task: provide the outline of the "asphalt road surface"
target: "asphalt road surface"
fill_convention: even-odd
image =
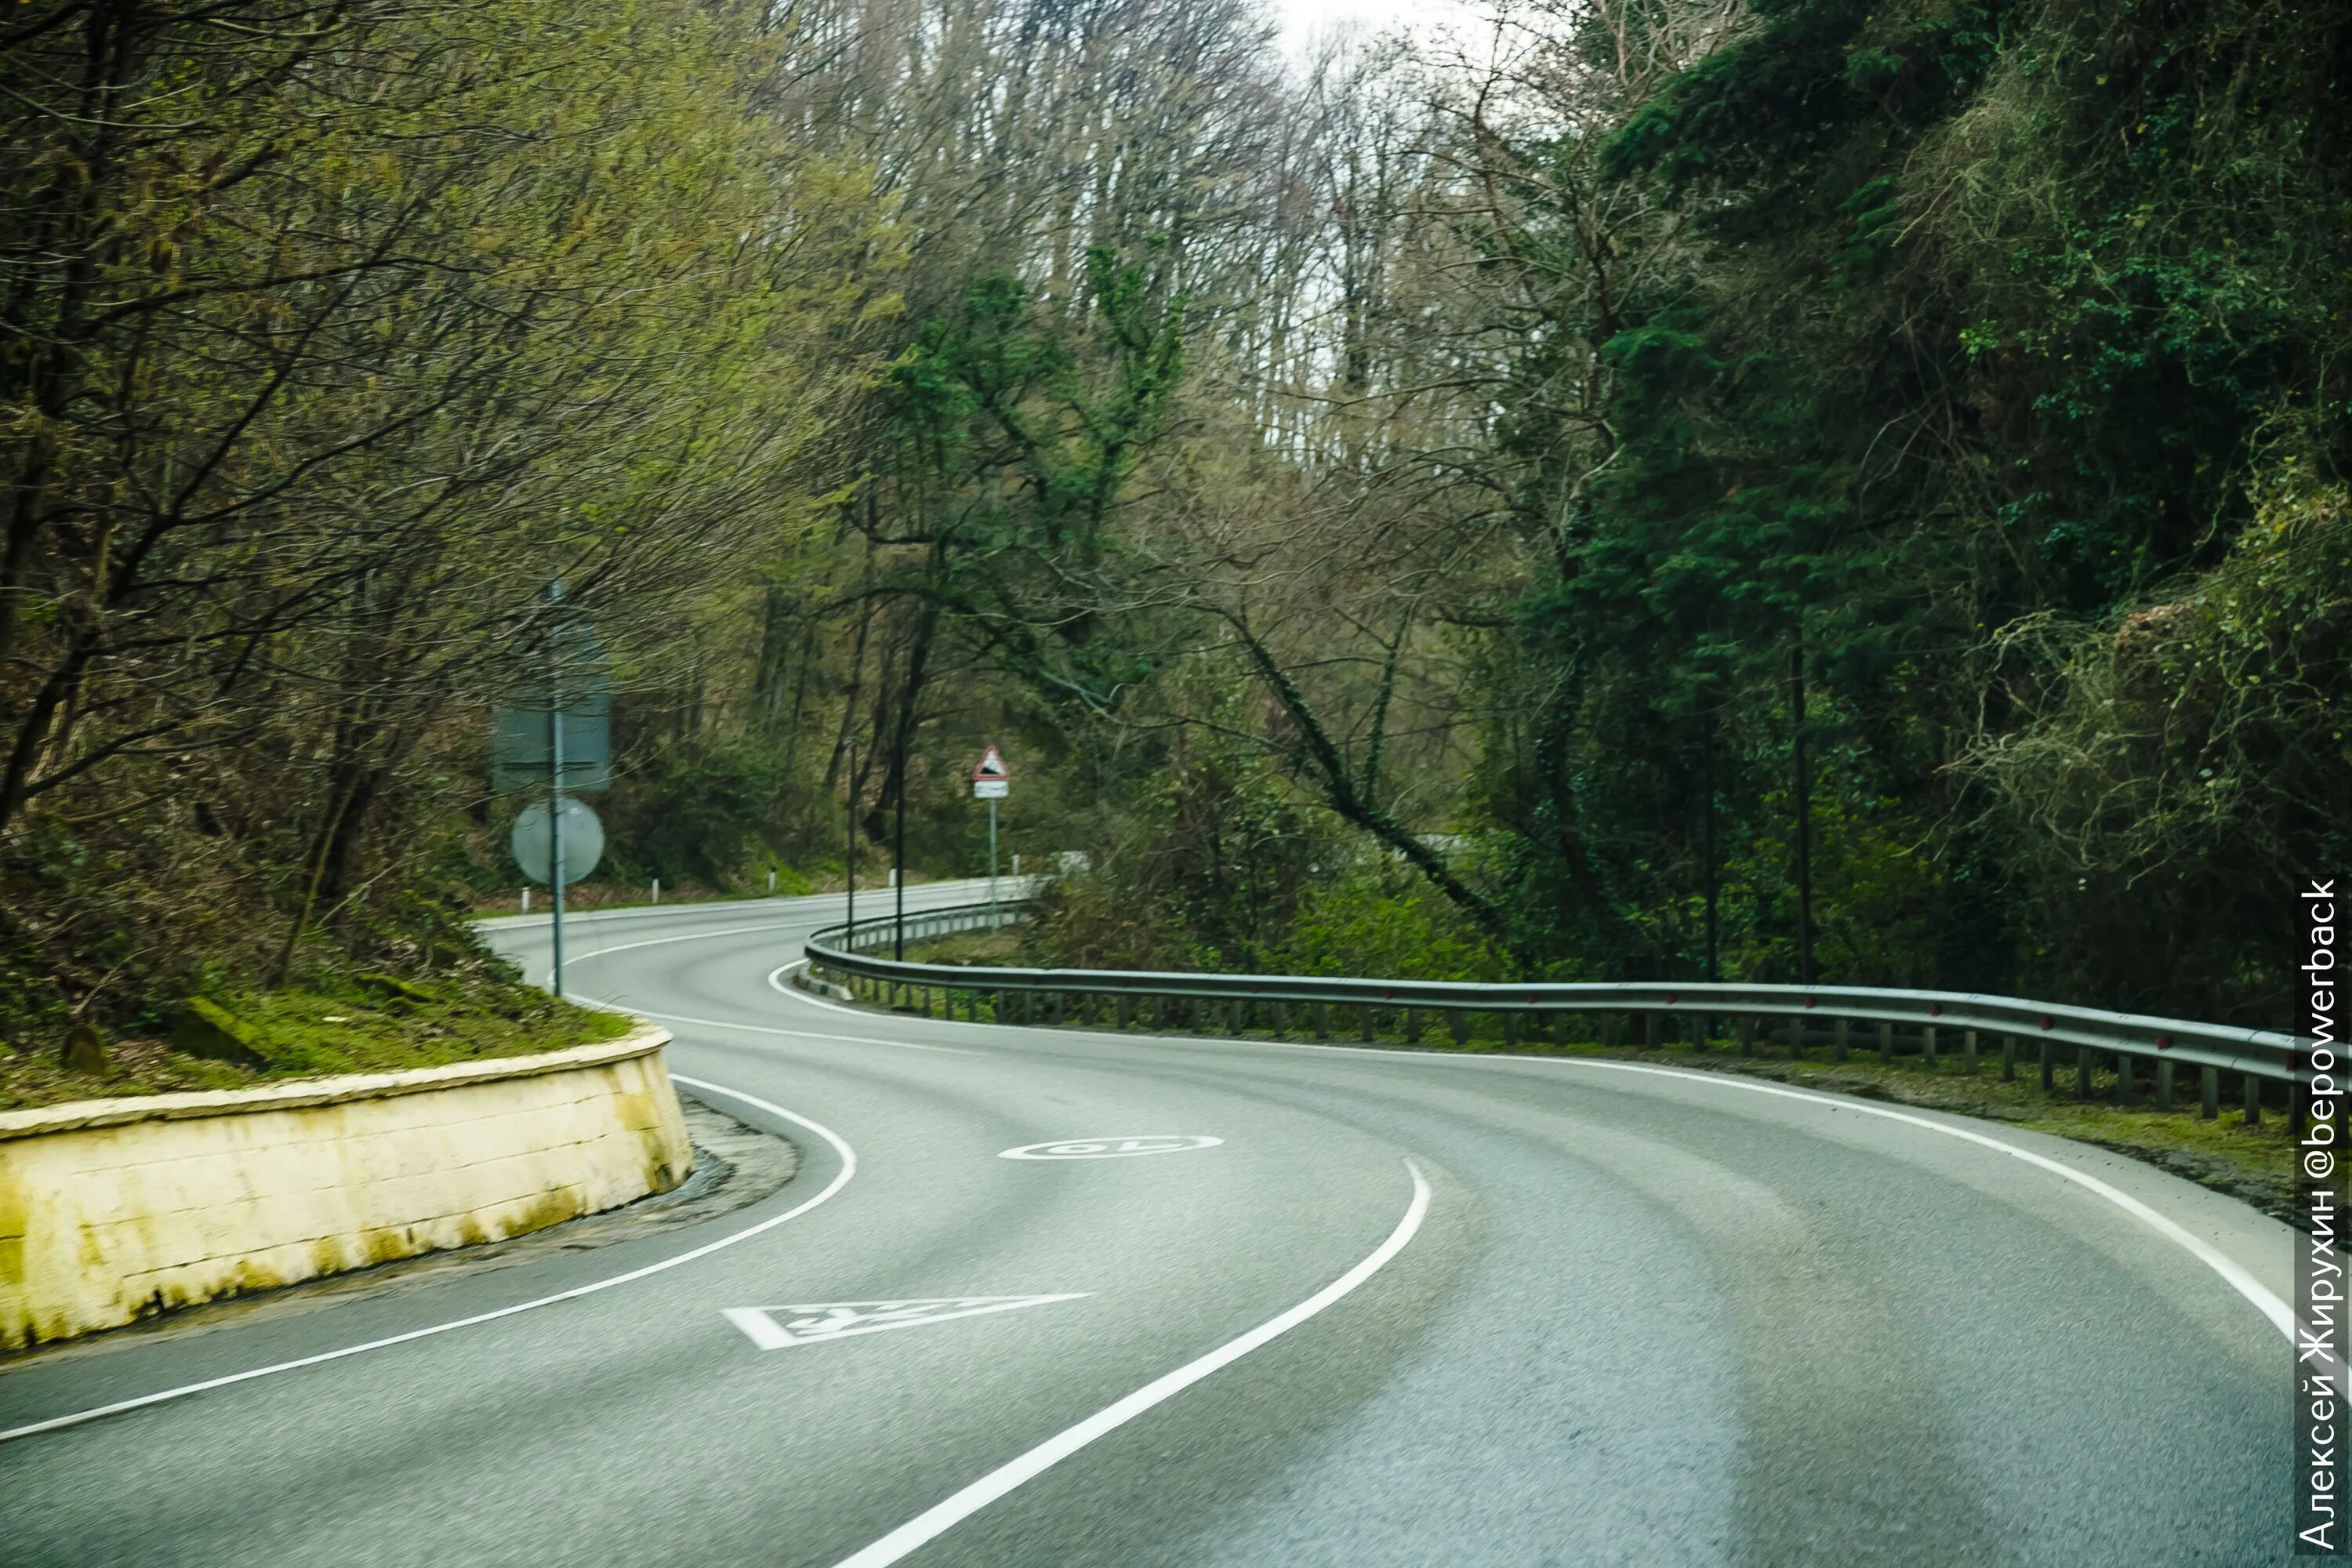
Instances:
[[[838,897],[593,915],[568,925],[570,987],[664,1022],[682,1089],[799,1145],[801,1173],[769,1199],[688,1228],[176,1335],[129,1334],[0,1369],[0,1563],[1087,1565],[2215,1563],[2276,1562],[2289,1546],[2291,1348],[2273,1317],[2287,1289],[2287,1231],[2247,1208],[2118,1157],[2011,1130],[1716,1075],[1594,1062],[992,1027],[846,1010],[782,984],[809,930],[839,915]],[[543,973],[546,926],[499,921],[495,940]],[[971,896],[950,886],[912,891],[913,906]]]

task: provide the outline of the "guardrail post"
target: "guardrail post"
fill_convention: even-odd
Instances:
[[[2174,1062],[2160,1059],[2158,1068],[2155,1106],[2158,1110],[2168,1111],[2174,1109]]]
[[[1851,1019],[1841,1017],[1834,1022],[1832,1050],[1833,1061],[1844,1062],[1848,1057],[1851,1025]]]
[[[1738,1019],[1736,1028],[1738,1052],[1743,1056],[1753,1056],[1757,1020],[1751,1016],[1742,1015]]]
[[[1878,1044],[1878,1054],[1882,1064],[1891,1066],[1894,1061],[1894,1026],[1890,1023],[1882,1021],[1877,1026]]]
[[[1248,1025],[1248,1001],[1243,998],[1234,998],[1230,1003],[1227,1010],[1229,1033],[1235,1037],[1245,1034]]]
[[[2046,1038],[2037,1041],[2041,1087],[2045,1093],[2054,1093],[2054,1078],[2053,1055],[2050,1042]]]
[[[1466,1042],[1468,1030],[1468,1019],[1466,1014],[1455,1009],[1446,1009],[1445,1016],[1447,1029],[1454,1043],[1459,1047]]]
[[[2000,1037],[2001,1078],[2003,1081],[2014,1081],[2016,1066],[2015,1058],[2015,1037],[2003,1034]]]
[[[2261,1079],[2253,1074],[2243,1074],[2244,1124],[2250,1126],[2258,1125],[2262,1120]]]
[[[1518,1016],[1516,1012],[1506,1010],[1501,1015],[1503,1038],[1506,1047],[1516,1047],[1518,1043],[1519,1030]]]
[[[1022,994],[1022,1022],[1024,1026],[1034,1025],[1035,1020],[1035,992],[1024,991]]]
[[[2210,1121],[2219,1120],[2219,1109],[2218,1069],[2210,1065],[2200,1068],[2200,1119]]]
[[[1187,1010],[1188,1022],[1187,1026],[1189,1033],[1197,1036],[1204,1033],[1203,1025],[1204,1006],[1203,1000],[1196,994],[1189,999]]]
[[[1619,1014],[1605,1012],[1600,1015],[1601,1042],[1606,1047],[1613,1048],[1618,1045]]]
[[[1128,1032],[1129,1026],[1129,999],[1126,994],[1120,993],[1114,995],[1114,1027],[1118,1032]]]
[[[1315,1003],[1313,1033],[1316,1039],[1319,1041],[1328,1039],[1329,1031],[1329,1004],[1322,1002]]]
[[[1286,1004],[1278,999],[1267,1004],[1269,1018],[1269,1033],[1274,1039],[1286,1038]]]
[[[2127,1053],[2117,1052],[2116,1056],[2117,1084],[2116,1097],[2118,1105],[2128,1108],[2136,1105],[2137,1089],[2136,1079],[2136,1062]]]
[[[1570,1014],[1563,1009],[1551,1013],[1551,1042],[1557,1047],[1565,1047],[1569,1043],[1569,1026]]]
[[[1654,1010],[1643,1013],[1643,1045],[1645,1049],[1655,1051],[1658,1047],[1660,1041],[1659,1016]]]
[[[1369,1005],[1360,1005],[1357,1009],[1360,1029],[1360,1038],[1367,1043],[1374,1038],[1375,1018],[1375,1009]]]
[[[1979,1071],[1979,1033],[1974,1029],[1968,1029],[1963,1034],[1963,1053],[1964,1071],[1970,1077],[1976,1076]]]
[[[2093,1053],[2089,1046],[2077,1047],[2076,1079],[2076,1099],[2087,1100],[2092,1097],[2094,1071],[2093,1065]]]
[[[1404,1033],[1407,1043],[1417,1044],[1421,1037],[1421,1022],[1418,1008],[1407,1007],[1405,1011]]]
[[[1930,1025],[1924,1026],[1922,1039],[1923,1067],[1929,1071],[1937,1071],[1938,1067],[1937,1047],[1938,1043],[1938,1029],[1937,1026]]]

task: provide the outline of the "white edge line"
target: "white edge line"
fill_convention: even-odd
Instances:
[[[2196,1257],[2272,1321],[2292,1342],[2294,1337],[2294,1318],[2288,1305],[2231,1257],[2151,1206],[2095,1176],[2042,1154],[1976,1131],[1903,1111],[1723,1075],[1596,1059],[1554,1058],[1591,1067],[1645,1072],[1701,1082],[1732,1084],[1744,1089],[1861,1112],[1938,1132],[1995,1151],[2046,1171],[2102,1197]]]
[[[2108,1202],[2196,1258],[2272,1322],[2290,1342],[2295,1338],[2295,1321],[2290,1306],[2231,1257],[2153,1207],[2092,1174],[2042,1154],[1969,1128],[1864,1101],[1792,1089],[1726,1072],[1707,1072],[1593,1058],[1496,1055],[1467,1056],[1442,1051],[1364,1047],[1341,1045],[1184,1036],[1108,1036],[1097,1037],[1126,1043],[1197,1044],[1386,1058],[1409,1057],[1474,1068],[1505,1061],[1620,1071],[1677,1079],[1708,1086],[1779,1097],[1875,1117],[1937,1132],[1991,1150],[2050,1173]],[[859,1011],[800,993],[785,993],[800,1002],[845,1012]],[[1019,1026],[944,1020],[958,1026],[982,1029]],[[787,963],[770,976],[771,986],[784,993],[775,977],[795,965]],[[854,1038],[809,1034],[810,1038]],[[1072,1030],[1069,1036],[1086,1036],[1092,1031]]]
[[[607,999],[582,997],[582,1002],[592,1002],[641,1017],[702,1027],[720,1028],[782,1037],[889,1046],[940,1054],[973,1055],[979,1054],[963,1048],[876,1037],[818,1034],[804,1030],[710,1019],[650,1011]]]
[[[1373,1251],[1317,1293],[1233,1341],[1147,1384],[975,1481],[838,1563],[835,1568],[886,1568],[1081,1448],[1328,1308],[1363,1283],[1409,1245],[1424,1219],[1432,1191],[1421,1169],[1409,1159],[1404,1162],[1413,1184],[1413,1198],[1394,1230]]]
[[[862,1017],[872,1016],[866,1009],[850,1006],[791,987],[781,982],[780,977],[790,971],[807,966],[809,960],[804,957],[781,965],[767,974],[767,984],[780,994],[793,1002]],[[861,1043],[903,1046],[919,1049],[968,1055],[976,1054],[955,1047],[873,1037],[815,1034],[802,1030],[775,1031],[814,1038]],[[962,1023],[966,1021],[949,1019],[928,1019],[931,1023]]]
[[[856,1173],[856,1159],[851,1145],[830,1129],[753,1095],[680,1074],[672,1074],[676,1081],[737,1100],[815,1133],[832,1146],[841,1160],[840,1170],[820,1193],[787,1211],[666,1259],[596,1281],[502,1308],[303,1357],[251,1369],[6,1429],[0,1429],[0,1443],[44,1434],[187,1396],[363,1353],[498,1320],[614,1288],[696,1260],[763,1233],[812,1210],[837,1194]]]
[[[2229,1256],[2146,1204],[2097,1177],[2044,1155],[1971,1129],[1866,1102],[1791,1089],[1728,1073],[1697,1071],[1601,1058],[1503,1056],[1469,1057],[1441,1051],[1383,1049],[1299,1042],[1231,1040],[1203,1037],[1161,1036],[1158,1040],[1382,1057],[1406,1056],[1465,1065],[1507,1061],[1521,1061],[1646,1074],[1782,1098],[1869,1115],[1944,1134],[2009,1156],[2048,1172],[2110,1203],[2196,1258],[2272,1322],[2291,1342],[2295,1337],[2295,1317],[2287,1304]],[[861,1012],[780,984],[778,977],[807,959],[781,966],[768,976],[770,986],[793,1000],[838,1012]],[[961,1027],[985,1029],[1019,1026],[933,1019]],[[864,1037],[803,1033],[809,1037],[893,1044]],[[1101,1037],[1135,1044],[1135,1036]]]

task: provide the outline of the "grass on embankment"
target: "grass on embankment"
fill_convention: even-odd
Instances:
[[[208,1002],[227,1016],[257,1062],[215,1059],[173,1047],[170,1023],[151,1037],[129,1037],[106,1042],[107,1071],[77,1071],[66,1066],[57,1047],[0,1044],[0,1110],[24,1109],[80,1100],[262,1086],[294,1079],[410,1068],[547,1051],[621,1037],[635,1026],[634,1018],[581,1008],[515,982],[482,974],[420,981],[356,974],[314,976],[304,986],[220,995]]]

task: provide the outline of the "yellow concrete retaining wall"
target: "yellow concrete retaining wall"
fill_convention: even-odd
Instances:
[[[647,1026],[623,1038],[558,1052],[407,1071],[310,1079],[262,1089],[95,1100],[0,1114],[0,1348],[14,1349],[121,1324],[168,1309],[439,1249],[517,1235],[674,1187],[691,1169],[692,1151],[661,1053],[667,1033]]]

